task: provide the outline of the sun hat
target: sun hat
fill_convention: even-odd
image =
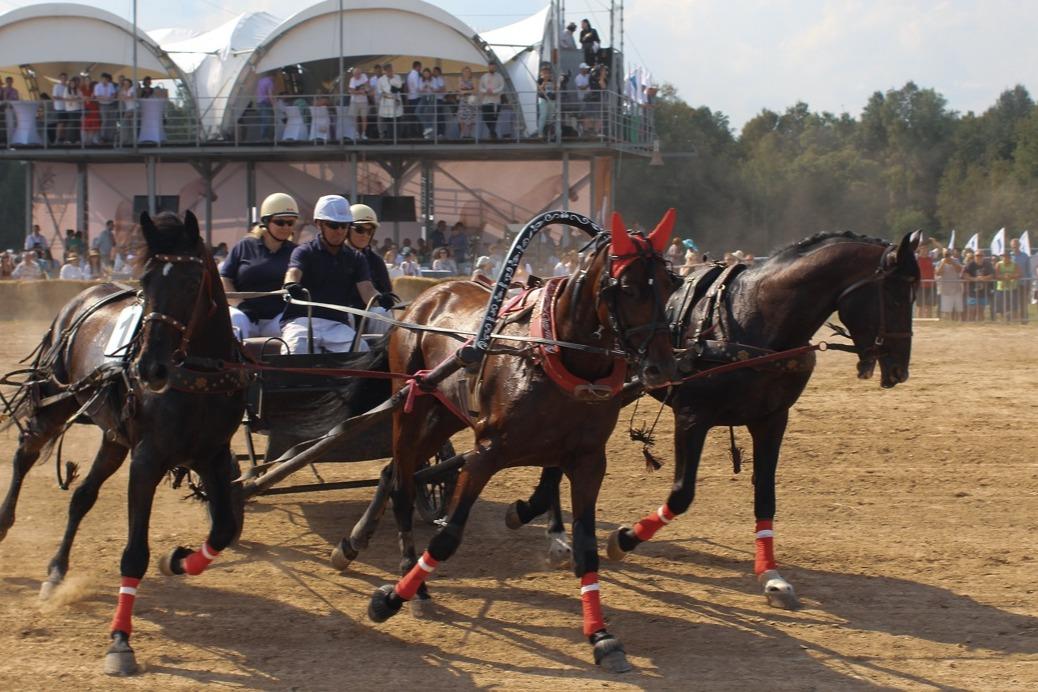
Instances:
[[[349,202],[345,197],[338,195],[327,195],[320,197],[315,206],[314,217],[315,221],[320,220],[333,222],[346,223],[353,221],[353,217],[350,211],[350,206]]]

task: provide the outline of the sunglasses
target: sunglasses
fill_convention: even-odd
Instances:
[[[343,222],[323,221],[323,223],[328,229],[335,230],[344,230],[349,228],[351,224],[348,222]]]
[[[373,235],[375,231],[375,226],[368,224],[354,224],[352,228],[353,232],[359,233],[363,235]]]
[[[296,223],[294,219],[271,219],[269,223],[281,227],[292,227]]]

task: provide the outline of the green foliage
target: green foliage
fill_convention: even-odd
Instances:
[[[1018,232],[1038,222],[1038,107],[1023,86],[1004,91],[992,107],[980,115],[951,112],[943,95],[909,82],[902,87],[872,94],[859,117],[813,111],[801,101],[781,112],[765,110],[746,123],[735,138],[723,113],[689,105],[669,86],[662,87],[654,115],[663,153],[681,153],[656,169],[641,160],[625,160],[618,185],[619,209],[645,224],[654,223],[665,208],[675,205],[679,214],[679,234],[718,254],[739,247],[761,254],[790,241],[824,230],[851,230],[892,239],[917,227],[943,239],[956,227],[961,239],[979,231],[984,238],[1003,226]]]

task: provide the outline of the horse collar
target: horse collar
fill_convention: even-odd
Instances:
[[[560,346],[541,344],[537,348],[541,367],[551,380],[570,397],[582,402],[603,402],[611,399],[621,392],[627,373],[627,365],[625,360],[621,358],[614,359],[611,373],[606,377],[590,381],[575,375],[566,368],[562,360]],[[531,318],[530,335],[538,338],[554,339],[557,332],[555,321],[555,312],[557,300],[569,277],[559,277],[547,280],[541,292],[541,296]]]

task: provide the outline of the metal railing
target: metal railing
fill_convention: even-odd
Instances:
[[[1025,278],[1013,280],[922,280],[917,291],[915,305],[915,317],[969,322],[984,321],[993,321],[1027,323],[1032,317],[1038,320],[1038,306],[1035,302],[1038,283],[1035,279]]]
[[[648,152],[655,136],[652,108],[610,91],[565,91],[550,98],[530,92],[511,93],[501,105],[478,102],[478,97],[423,97],[413,102],[398,94],[380,109],[373,105],[350,107],[347,95],[340,106],[336,94],[279,96],[273,104],[232,103],[225,99],[200,99],[193,102],[159,97],[99,105],[86,98],[78,110],[56,110],[52,101],[13,101],[3,104],[3,146],[14,148],[71,149],[102,148],[237,146],[338,146],[364,143],[416,145],[426,143],[536,143],[599,142]],[[216,121],[216,115],[233,113]]]

